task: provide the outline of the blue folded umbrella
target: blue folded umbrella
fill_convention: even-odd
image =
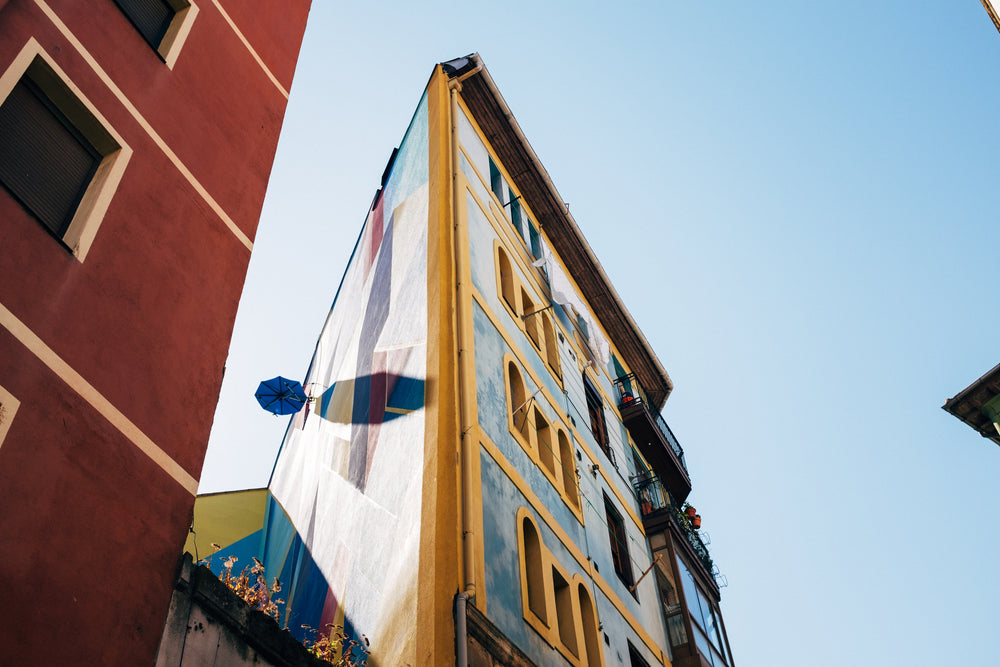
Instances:
[[[308,400],[301,384],[297,381],[279,376],[268,380],[261,382],[255,394],[256,399],[264,409],[276,415],[285,415],[297,413]]]

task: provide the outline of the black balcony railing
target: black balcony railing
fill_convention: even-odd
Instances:
[[[615,385],[618,391],[620,408],[642,405],[653,419],[658,429],[671,448],[686,473],[688,473],[683,449],[658,410],[647,398],[633,372],[615,380]]]
[[[709,576],[714,578],[714,564],[707,547],[692,525],[691,520],[681,507],[673,501],[669,493],[660,482],[658,478],[649,476],[641,476],[633,481],[633,485],[643,518],[651,517],[657,513],[664,512],[670,519],[684,537]]]

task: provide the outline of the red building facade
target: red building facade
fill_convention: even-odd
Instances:
[[[0,0],[0,337],[0,606],[0,664],[151,664],[154,659],[194,501],[237,308],[308,12],[309,0],[242,4],[228,0]]]

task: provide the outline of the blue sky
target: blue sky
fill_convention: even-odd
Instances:
[[[277,375],[302,376],[387,158],[401,138],[435,63],[478,51],[630,311],[676,383],[664,414],[684,446],[713,555],[730,582],[721,602],[735,661],[741,667],[994,665],[1000,652],[997,572],[1000,450],[940,409],[942,403],[996,364],[1000,329],[997,188],[1000,147],[1000,37],[979,2],[807,2],[775,1],[766,3],[512,2],[464,7],[453,3],[313,3],[248,276],[202,481],[202,492],[265,485],[287,421],[261,412],[251,396],[259,380]]]

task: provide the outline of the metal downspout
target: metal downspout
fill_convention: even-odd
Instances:
[[[456,596],[454,608],[455,612],[456,652],[456,667],[468,667],[467,610],[467,603],[470,597],[469,592],[463,591]]]
[[[458,390],[461,449],[461,512],[464,572],[464,589],[455,598],[456,667],[468,667],[467,602],[475,597],[475,555],[471,511],[470,507],[474,481],[472,475],[473,444],[466,436],[475,424],[470,415],[468,401],[464,401],[464,389],[474,378],[474,373],[470,373],[468,355],[464,354],[465,349],[463,334],[467,288],[464,282],[465,271],[463,250],[459,244],[463,239],[459,232],[460,195],[458,185],[459,146],[457,119],[459,111],[457,97],[462,80],[479,72],[482,68],[481,64],[461,77],[449,82],[450,128],[451,132],[450,173],[452,181],[453,244],[456,280],[456,342],[458,350]]]

